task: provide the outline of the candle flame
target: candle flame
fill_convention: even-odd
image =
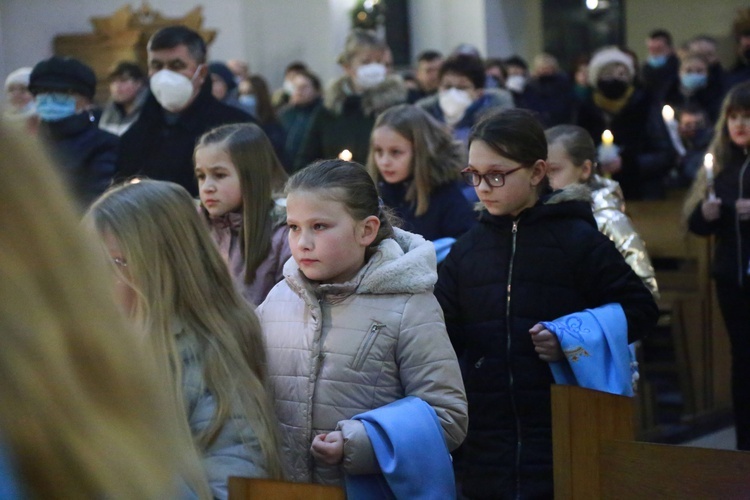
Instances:
[[[674,119],[675,113],[674,109],[670,106],[669,105],[665,105],[662,109],[662,116],[665,121],[671,121]]]
[[[713,167],[713,156],[711,153],[707,153],[704,158],[704,165],[706,169],[711,170]]]
[[[338,156],[339,159],[346,161],[351,161],[353,156],[351,152],[347,149],[344,149]]]
[[[605,130],[602,134],[602,143],[607,146],[612,145],[614,141],[613,133],[609,130]]]

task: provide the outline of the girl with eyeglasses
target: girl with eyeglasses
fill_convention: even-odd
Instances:
[[[645,334],[655,324],[658,312],[652,296],[609,239],[598,231],[584,187],[573,186],[551,193],[547,176],[547,142],[541,125],[529,111],[514,109],[487,116],[474,127],[470,136],[469,162],[464,174],[473,185],[484,207],[478,224],[457,241],[441,267],[435,293],[443,309],[448,331],[460,362],[469,404],[469,429],[460,457],[453,463],[465,498],[545,498],[553,495],[550,390],[553,379],[551,362],[563,367],[568,362],[557,337],[543,322],[552,322],[564,316],[612,304],[621,308],[622,349]],[[625,362],[630,386],[629,359]]]

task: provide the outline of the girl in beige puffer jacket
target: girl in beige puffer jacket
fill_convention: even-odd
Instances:
[[[421,398],[436,411],[449,451],[461,444],[467,429],[467,404],[459,367],[445,328],[441,309],[432,292],[437,277],[434,247],[418,235],[392,228],[384,209],[379,203],[375,185],[362,165],[337,160],[317,162],[294,175],[287,185],[287,219],[293,258],[284,267],[285,280],[277,284],[257,311],[262,322],[268,355],[269,376],[275,395],[275,406],[283,437],[282,458],[290,481],[341,484],[344,474],[372,474],[380,471],[363,424],[351,417],[409,396]]]

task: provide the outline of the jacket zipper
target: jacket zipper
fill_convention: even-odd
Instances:
[[[353,369],[358,371],[361,370],[374,343],[377,335],[380,330],[386,326],[385,324],[376,323],[371,326],[363,342],[362,347],[356,356],[353,362]]]
[[[522,443],[521,434],[521,427],[514,390],[514,379],[511,361],[511,350],[512,334],[510,320],[510,310],[512,281],[513,267],[516,249],[517,233],[517,229],[519,220],[514,220],[512,228],[512,243],[507,285],[506,314],[506,326],[507,342],[506,359],[508,367],[509,381],[509,391],[511,400],[511,404],[516,424],[517,442],[515,470],[516,478],[516,498],[520,498],[520,463]]]
[[[744,275],[750,268],[743,262],[741,230],[740,229],[740,221],[739,214],[735,212],[735,226],[737,245],[738,280],[738,286],[742,289],[744,278],[743,280]],[[744,196],[743,181],[744,175],[750,161],[750,156],[747,156],[748,152],[745,148],[745,153],[747,157],[740,170],[739,177],[739,192],[738,199],[742,199]]]

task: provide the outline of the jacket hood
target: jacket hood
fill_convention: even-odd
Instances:
[[[432,290],[437,280],[435,248],[432,243],[420,236],[394,227],[394,236],[383,240],[369,260],[352,280],[345,283],[323,284],[310,281],[300,271],[295,259],[289,259],[284,266],[284,275],[289,286],[297,293],[304,296],[308,292],[313,292],[317,295],[345,298],[353,294],[385,294],[420,293]]]
[[[397,75],[390,75],[380,84],[365,90],[359,95],[355,94],[351,81],[347,75],[335,80],[325,91],[324,106],[336,114],[341,114],[346,100],[351,97],[358,97],[361,101],[361,107],[364,114],[369,115],[376,114],[394,105],[406,102],[407,94],[407,89],[401,77]]]

